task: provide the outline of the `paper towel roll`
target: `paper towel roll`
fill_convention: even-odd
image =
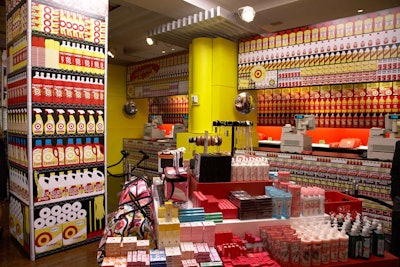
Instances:
[[[62,207],[62,212],[66,214],[70,213],[72,210],[72,205],[69,203],[65,203]]]
[[[77,201],[78,202],[74,202],[72,205],[72,211],[79,212],[77,211],[81,210],[82,206],[81,202]]]
[[[60,213],[57,217],[57,224],[62,224],[66,222],[67,220],[67,215],[63,213]]]
[[[41,209],[39,213],[39,214],[41,218],[45,218],[45,219],[49,217],[51,215],[51,211],[50,208],[46,207],[45,207]]]
[[[37,218],[34,222],[34,228],[37,229],[41,229],[46,226],[46,222],[44,218]]]
[[[46,226],[54,226],[57,222],[57,220],[55,216],[48,216],[50,217],[46,218]]]
[[[78,219],[82,219],[86,218],[87,213],[85,209],[82,209],[77,212],[77,217]]]
[[[56,205],[52,207],[51,210],[51,215],[55,216],[57,217],[60,213],[61,215],[62,210],[61,206],[57,205]]]
[[[77,218],[77,213],[75,212],[71,212],[67,214],[67,220],[70,222],[75,221]]]

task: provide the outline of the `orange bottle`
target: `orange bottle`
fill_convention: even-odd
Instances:
[[[393,98],[392,103],[392,112],[396,113],[399,112],[399,101],[397,96],[396,94]]]
[[[391,112],[392,108],[392,101],[391,96],[386,96],[385,103],[385,108],[384,112],[389,113]]]

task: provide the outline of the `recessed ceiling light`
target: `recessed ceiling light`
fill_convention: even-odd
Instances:
[[[161,53],[164,54],[167,52],[164,50],[162,50]]]
[[[154,44],[154,42],[152,38],[151,37],[147,37],[146,39],[146,43],[150,46]]]
[[[363,13],[365,11],[363,9],[359,9],[358,8],[357,13]]]

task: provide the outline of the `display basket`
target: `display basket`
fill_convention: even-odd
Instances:
[[[336,213],[336,214],[340,213],[344,214],[351,213],[362,213],[362,201],[359,199],[337,191],[326,191],[325,194],[325,213],[329,214],[332,213]]]

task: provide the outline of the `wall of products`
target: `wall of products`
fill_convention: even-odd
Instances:
[[[398,113],[400,69],[399,53],[400,49],[400,40],[398,36],[400,12],[399,7],[377,12],[350,17],[280,32],[272,33],[241,41],[239,45],[238,90],[258,89],[258,125],[270,125],[281,126],[292,121],[293,113],[316,114],[317,127],[368,128],[381,125],[383,116],[387,113]]]
[[[100,238],[105,222],[106,199],[105,126],[105,86],[107,34],[108,1],[78,1],[46,0],[28,1],[6,1],[7,19],[7,52],[9,60],[7,68],[8,92],[8,122],[9,128],[8,145],[10,168],[10,231],[12,235],[30,255],[31,260]]]

